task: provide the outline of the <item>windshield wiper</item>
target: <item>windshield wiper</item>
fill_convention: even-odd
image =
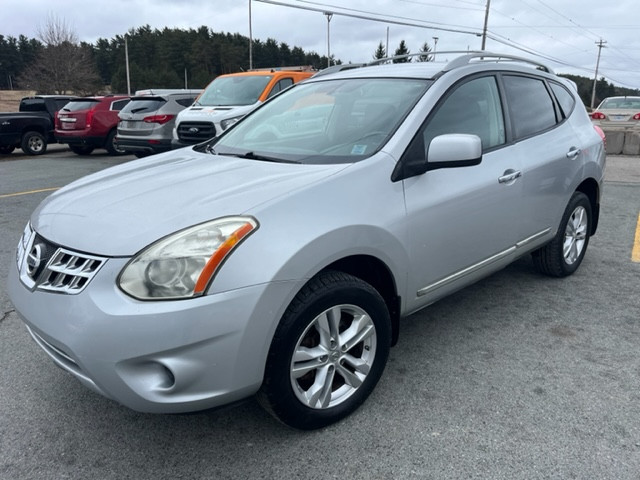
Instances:
[[[232,156],[245,159],[264,161],[270,162],[281,163],[300,164],[300,161],[289,160],[281,158],[268,156],[257,154],[253,151],[249,151],[244,153],[223,153],[217,152],[218,155]]]

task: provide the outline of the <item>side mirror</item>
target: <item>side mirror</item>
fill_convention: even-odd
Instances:
[[[482,157],[482,143],[480,137],[476,135],[466,134],[446,134],[435,137],[429,145],[427,155],[427,170],[433,170],[443,168],[453,168],[477,165],[481,163]]]

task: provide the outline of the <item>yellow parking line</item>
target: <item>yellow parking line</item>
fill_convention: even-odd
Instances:
[[[5,198],[24,195],[52,191],[57,190],[61,187],[53,187],[51,188],[47,188],[35,190],[5,194],[0,195],[0,198]]]
[[[637,262],[640,263],[640,216],[639,214],[635,233],[635,238],[631,258],[633,262]]]

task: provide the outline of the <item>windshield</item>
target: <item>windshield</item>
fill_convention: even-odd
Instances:
[[[276,97],[228,131],[210,146],[212,153],[243,156],[249,158],[263,157],[283,161],[321,164],[354,162],[372,155],[385,143],[432,82],[424,79],[388,78],[353,78],[301,84]]]
[[[222,76],[215,79],[205,90],[197,101],[198,104],[204,106],[233,106],[250,105],[257,102],[261,94],[271,79],[273,75],[250,75],[248,76]]]

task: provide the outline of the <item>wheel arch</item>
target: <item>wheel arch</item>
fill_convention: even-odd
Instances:
[[[392,336],[392,345],[396,345],[399,334],[400,305],[401,301],[395,280],[390,270],[384,262],[374,256],[368,255],[351,255],[335,261],[325,267],[320,271],[326,271],[330,270],[343,272],[358,278],[371,285],[374,289],[378,291],[383,298],[388,308],[391,320]]]
[[[47,135],[45,130],[42,126],[38,125],[28,125],[23,128],[21,132],[21,140],[24,136],[24,135],[30,132],[36,132],[44,136],[46,141]]]
[[[592,223],[590,235],[595,235],[597,228],[599,219],[600,207],[600,189],[597,181],[592,178],[588,178],[581,183],[575,190],[585,194],[589,200],[591,205],[592,217]]]

